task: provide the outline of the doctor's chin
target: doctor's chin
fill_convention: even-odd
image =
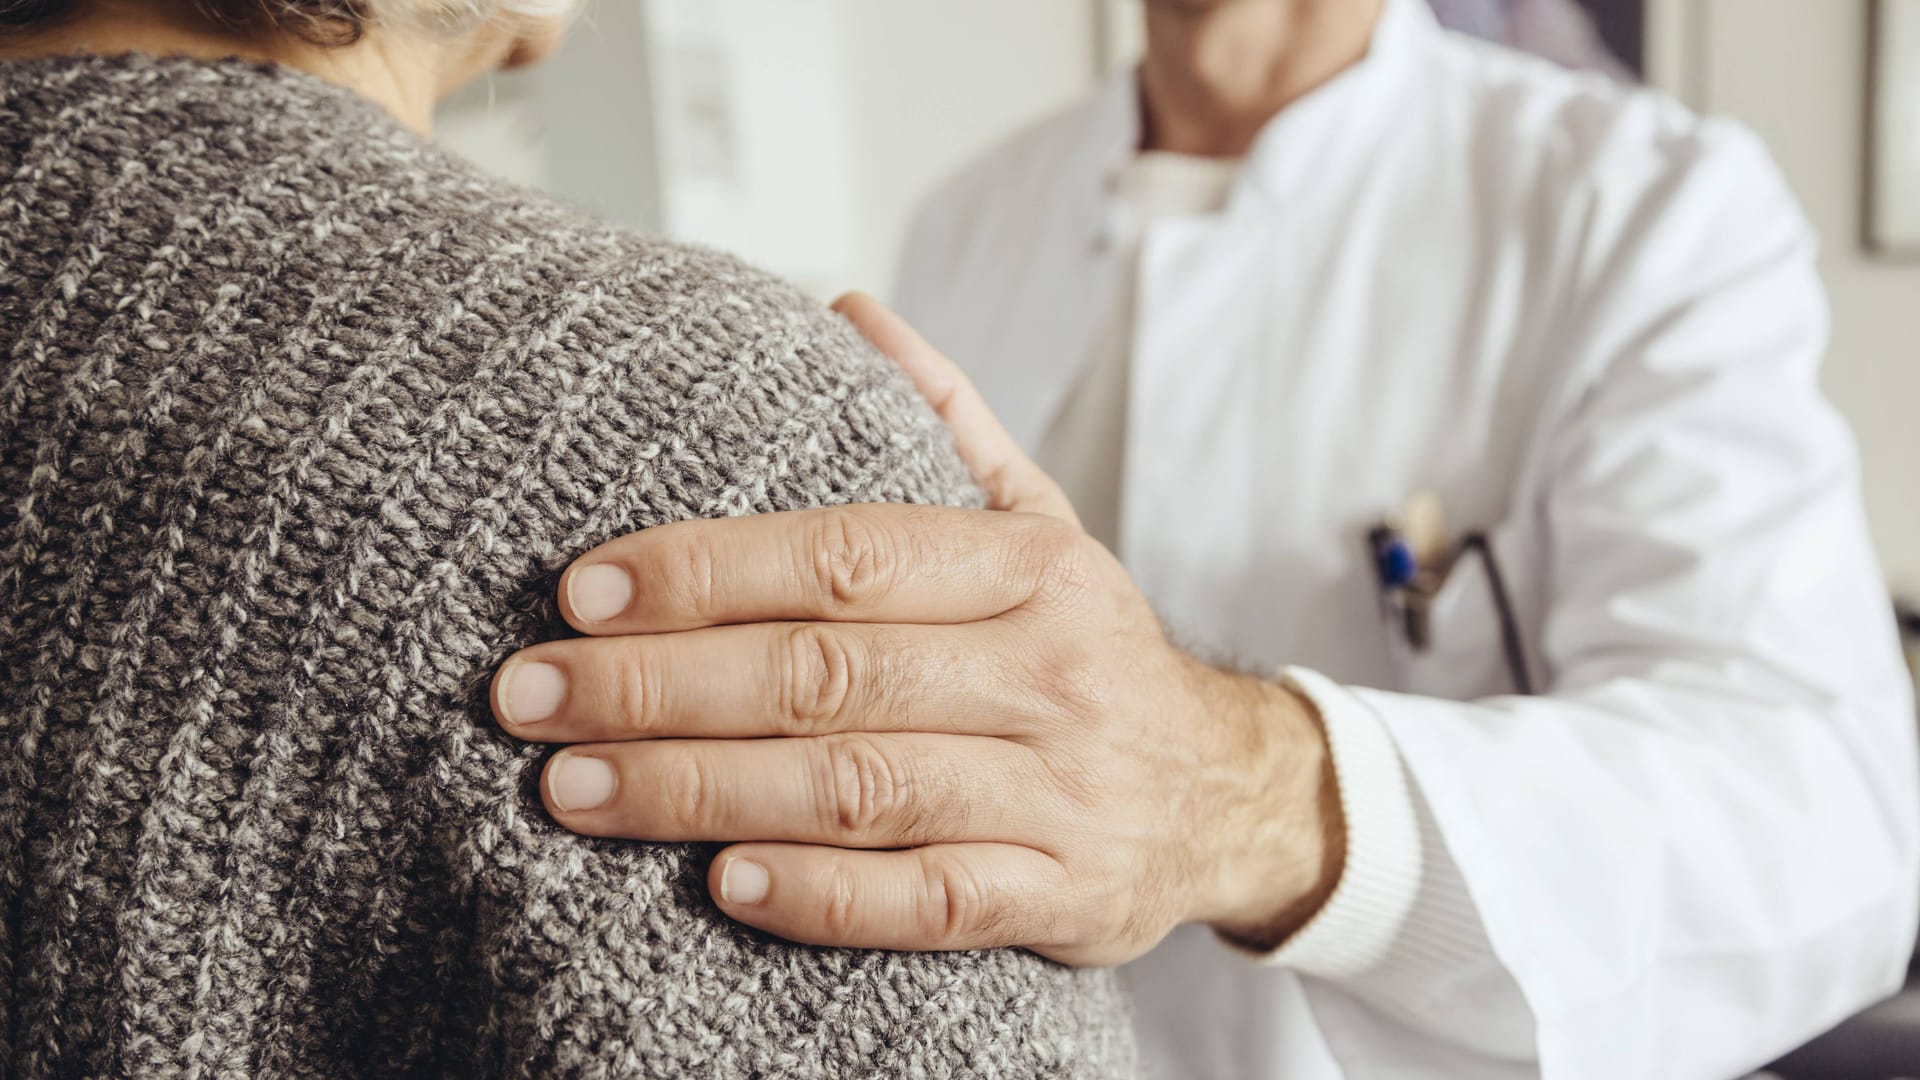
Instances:
[[[1218,1080],[1898,1080],[1920,1067],[1920,0],[0,0],[0,1077]]]

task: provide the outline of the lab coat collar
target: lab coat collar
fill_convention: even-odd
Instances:
[[[1254,192],[1273,202],[1299,208],[1316,193],[1337,189],[1346,170],[1364,166],[1375,142],[1408,114],[1405,90],[1417,52],[1441,30],[1424,0],[1386,0],[1365,58],[1285,108],[1262,129],[1249,153],[1246,171],[1232,201]],[[1111,79],[1100,95],[1089,131],[1090,148],[1106,191],[1115,190],[1118,174],[1138,152],[1144,129],[1137,69]]]

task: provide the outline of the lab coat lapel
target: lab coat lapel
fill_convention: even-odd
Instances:
[[[991,308],[1003,312],[1002,324],[992,333],[993,348],[960,358],[1011,433],[1030,450],[1038,445],[1090,358],[1100,330],[1115,316],[1125,281],[1123,222],[1113,199],[1114,178],[1138,145],[1139,115],[1135,78],[1130,73],[1113,79],[1085,106],[1092,112],[1083,134],[1050,163],[1054,170],[1042,200],[1014,222],[1015,233],[983,246],[1003,258],[1006,251],[1027,250],[1029,257],[985,276],[1001,293]]]
[[[1137,73],[1130,70],[1111,77],[1083,107],[1068,139],[1036,160],[1042,180],[1026,210],[997,225],[1007,231],[968,247],[999,262],[955,277],[993,290],[979,303],[945,301],[941,309],[1002,312],[994,327],[956,327],[935,340],[953,350],[1014,436],[1030,450],[1038,446],[1091,357],[1101,330],[1114,318],[1132,269],[1123,257],[1131,249],[1130,224],[1114,196],[1118,173],[1138,150],[1142,128]],[[1371,143],[1403,113],[1391,97],[1404,88],[1405,55],[1422,35],[1439,32],[1420,0],[1388,0],[1367,59],[1280,115],[1260,137],[1235,200],[1263,198],[1295,215],[1309,212],[1316,196],[1334,195],[1363,162]],[[1008,251],[1027,251],[1026,260],[1009,263]],[[1012,186],[1031,181],[1032,175],[1005,177]]]
[[[1248,155],[1248,183],[1242,191],[1261,195],[1289,215],[1307,214],[1342,199],[1351,185],[1366,182],[1366,172],[1386,160],[1379,143],[1419,113],[1422,102],[1415,96],[1419,49],[1441,30],[1423,0],[1386,0],[1367,52],[1361,60],[1283,110],[1263,128]]]
[[[1321,390],[1343,395],[1379,358],[1353,354],[1331,368],[1317,348],[1348,319],[1365,321],[1366,311],[1327,312],[1327,282],[1301,279],[1303,253],[1322,250],[1349,230],[1377,169],[1392,168],[1395,130],[1419,111],[1406,92],[1415,76],[1414,46],[1433,23],[1413,0],[1389,0],[1366,58],[1282,112],[1261,132],[1225,213],[1215,218],[1162,221],[1143,236],[1130,386],[1126,477],[1122,497],[1122,557],[1155,605],[1188,639],[1205,646],[1260,654],[1294,639],[1294,630],[1266,592],[1247,588],[1325,537],[1295,536],[1289,524],[1300,515],[1270,513],[1276,499],[1301,507],[1303,497],[1329,484],[1325,462],[1297,461],[1301,425],[1314,422],[1315,404],[1278,393],[1310,361],[1337,385]],[[1370,632],[1370,609],[1358,604],[1353,637]],[[1340,498],[1324,492],[1324,512],[1337,512]],[[1362,478],[1347,474],[1338,484],[1362,484]]]

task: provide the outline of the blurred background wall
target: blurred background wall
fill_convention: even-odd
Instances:
[[[1824,240],[1822,267],[1834,308],[1834,339],[1825,375],[1826,388],[1853,424],[1862,446],[1869,510],[1888,576],[1905,596],[1920,595],[1920,260],[1898,260],[1868,253],[1862,241],[1866,115],[1869,0],[1655,0],[1649,11],[1649,79],[1701,111],[1733,116],[1756,130],[1768,142]]]
[[[824,297],[855,286],[886,295],[912,208],[939,180],[1002,136],[1074,99],[1137,46],[1137,0],[597,0],[557,64],[474,88],[451,107],[441,125],[445,141],[487,165],[629,224],[733,247]],[[1826,385],[1861,437],[1870,514],[1889,577],[1905,595],[1920,595],[1920,263],[1869,255],[1862,242],[1868,0],[1588,0],[1617,53],[1633,68],[1638,41],[1648,81],[1699,109],[1738,118],[1766,138],[1825,240],[1823,267],[1834,300],[1835,332]],[[1469,18],[1474,0],[1452,0],[1456,18]],[[802,155],[774,151],[798,146],[822,148]]]
[[[525,75],[501,76],[469,89],[441,116],[441,140],[495,170],[552,191],[627,225],[717,242],[719,237],[674,227],[674,209],[663,193],[660,115],[681,112],[674,104],[681,96],[668,69],[683,52],[660,40],[660,23],[705,17],[731,42],[738,70],[760,54],[794,56],[790,41],[760,25],[769,10],[824,32],[835,46],[830,102],[753,101],[744,77],[733,99],[736,140],[761,111],[766,125],[803,136],[818,135],[824,106],[844,122],[842,148],[786,162],[786,179],[805,173],[838,176],[854,212],[840,250],[805,265],[783,257],[765,237],[727,245],[825,297],[854,286],[886,294],[913,209],[937,183],[1004,135],[1071,102],[1094,85],[1099,65],[1098,4],[1088,0],[595,0],[589,0],[588,13],[555,61]],[[803,229],[813,208],[796,206],[792,215]]]

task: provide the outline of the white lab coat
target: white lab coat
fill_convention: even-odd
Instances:
[[[1416,897],[1380,961],[1357,973],[1320,958],[1263,967],[1188,927],[1130,969],[1148,1058],[1163,1078],[1385,1076],[1717,1077],[1754,1068],[1898,986],[1912,940],[1920,866],[1913,706],[1857,492],[1855,446],[1815,385],[1828,327],[1811,231],[1762,145],[1740,127],[1696,118],[1664,97],[1569,73],[1443,32],[1415,0],[1390,0],[1367,60],[1283,112],[1262,135],[1223,215],[1159,222],[1141,240],[1119,554],[1183,642],[1252,667],[1303,664],[1333,678],[1321,708],[1369,709],[1390,735],[1414,791],[1424,842]],[[1119,217],[1107,182],[1138,141],[1137,97],[1130,77],[1003,146],[941,191],[918,220],[897,302],[908,317],[971,372],[1002,419],[1028,447],[1039,445],[1120,294]],[[1457,572],[1438,599],[1433,651],[1414,655],[1385,628],[1361,537],[1419,489],[1438,492],[1456,529],[1487,528],[1515,600],[1541,697],[1510,697],[1492,604],[1477,563]]]

